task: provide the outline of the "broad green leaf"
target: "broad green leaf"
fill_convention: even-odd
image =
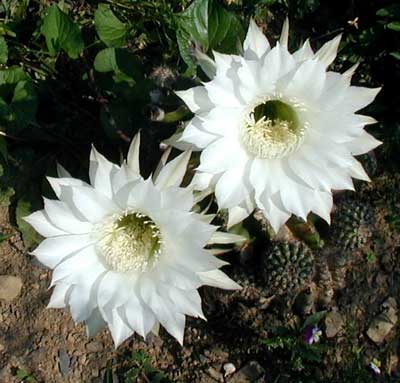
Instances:
[[[134,55],[125,49],[117,48],[106,48],[98,53],[94,61],[94,67],[96,71],[101,72],[108,72],[112,71],[117,72],[121,72],[136,80],[143,78],[143,72],[140,63]]]
[[[193,58],[193,49],[190,35],[184,28],[179,28],[176,35],[179,51],[181,56],[183,60],[188,67],[189,74],[195,73],[196,64]]]
[[[55,55],[62,50],[66,52],[70,58],[77,58],[84,48],[84,44],[79,26],[75,23],[73,21],[68,15],[61,11],[57,5],[53,5],[48,8],[47,14],[44,19],[41,29],[41,33],[45,36],[47,47],[51,55]]]
[[[384,17],[400,17],[400,5],[398,4],[393,4],[383,8],[379,9],[376,13],[377,16]]]
[[[326,310],[324,311],[317,312],[307,317],[302,327],[304,329],[307,327],[317,325],[320,321],[322,319],[326,316],[327,312]]]
[[[13,96],[16,85],[18,83],[21,81],[27,81],[31,78],[23,71],[23,69],[17,66],[14,66],[9,68],[0,70],[0,97],[4,100],[10,100]],[[0,100],[0,107],[2,110],[4,106]],[[0,114],[1,116],[3,113],[3,109]]]
[[[391,52],[390,55],[398,60],[400,60],[400,52]]]
[[[29,76],[25,73],[21,67],[16,66],[12,66],[12,67],[5,69],[0,70],[0,85],[7,84],[15,84],[21,81],[29,79]]]
[[[115,15],[111,9],[109,5],[103,4],[99,4],[98,8],[95,13],[95,27],[101,41],[105,44],[110,47],[123,47],[126,43],[128,31],[129,29],[127,25],[119,20]]]
[[[16,220],[18,227],[19,231],[21,232],[24,243],[28,248],[38,243],[40,239],[39,235],[23,218],[27,216],[32,213],[35,209],[32,207],[32,203],[28,200],[24,198],[22,198],[18,201],[17,205],[15,215],[16,213]]]
[[[3,98],[0,97],[0,121],[8,121],[9,119],[9,117],[12,112],[10,106],[5,102]],[[3,130],[3,127],[2,128]]]
[[[0,64],[6,64],[8,59],[8,47],[5,39],[1,35],[0,40]]]
[[[7,132],[15,134],[20,130],[25,128],[30,122],[34,122],[38,104],[37,95],[31,80],[18,82],[14,89],[11,101],[9,104],[2,98],[0,98],[0,120],[7,129]]]
[[[239,20],[235,15],[224,8],[215,0],[195,0],[185,11],[177,16],[177,22],[178,26],[177,35],[178,44],[182,58],[189,67],[193,66],[194,62],[191,52],[195,44],[205,52],[212,50],[224,53],[237,53],[240,44],[244,37],[244,30]]]
[[[12,107],[16,117],[15,121],[18,129],[24,128],[28,123],[35,121],[35,117],[38,105],[38,101],[36,92],[32,81],[22,81],[17,84],[14,91],[14,95],[12,99],[11,106]]]
[[[395,31],[400,32],[400,21],[396,21],[392,22],[388,24],[387,25],[388,28]]]

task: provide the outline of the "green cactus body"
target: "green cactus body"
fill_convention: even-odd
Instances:
[[[263,261],[262,276],[267,289],[273,294],[283,295],[287,293],[294,294],[307,285],[311,280],[314,270],[314,257],[312,251],[305,245],[301,242],[276,242],[264,257]]]
[[[369,225],[371,221],[370,206],[352,201],[349,201],[340,206],[334,217],[332,226],[333,230],[332,237],[332,242],[339,250],[338,256],[336,260],[337,266],[341,267],[346,265],[352,252],[361,248],[367,241],[371,233],[369,229]]]

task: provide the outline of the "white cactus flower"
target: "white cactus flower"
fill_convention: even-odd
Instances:
[[[191,212],[194,200],[191,188],[179,188],[191,153],[187,151],[166,164],[165,155],[153,178],[143,179],[139,171],[139,134],[131,144],[126,162],[120,167],[110,162],[93,148],[91,153],[89,174],[91,185],[71,177],[63,168],[59,169],[59,178],[48,178],[59,200],[44,199],[44,209],[36,212],[25,218],[45,239],[33,252],[40,262],[54,270],[51,284],[54,288],[48,308],[70,308],[73,319],[77,322],[84,321],[90,336],[108,324],[116,347],[135,332],[145,337],[151,330],[155,331],[161,325],[182,344],[185,324],[185,315],[204,318],[198,288],[203,285],[215,286],[225,289],[241,288],[218,269],[227,263],[216,258],[204,246],[211,243],[224,243],[238,241],[238,236],[216,232],[217,227],[210,224],[212,217]]]
[[[245,41],[243,56],[221,54],[214,51],[214,62],[197,52],[199,62],[212,79],[202,85],[177,93],[195,115],[175,142],[178,147],[191,147],[202,151],[195,181],[197,189],[203,190],[209,187],[214,190],[219,207],[229,210],[229,225],[239,222],[251,213],[255,207],[261,209],[276,231],[294,214],[305,219],[310,211],[315,212],[329,223],[332,204],[332,189],[353,189],[352,177],[363,180],[370,180],[361,165],[353,156],[363,154],[381,144],[363,129],[365,125],[375,123],[375,119],[355,113],[372,102],[379,90],[353,86],[349,83],[355,67],[342,74],[326,70],[337,54],[340,36],[334,38],[314,53],[308,41],[293,54],[288,51],[288,22],[284,24],[280,40],[273,48],[255,23],[251,21]]]

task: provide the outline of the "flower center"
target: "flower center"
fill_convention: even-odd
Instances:
[[[299,147],[303,140],[305,131],[305,125],[301,124],[295,109],[283,101],[275,99],[276,100],[269,100],[254,107],[246,117],[241,132],[241,141],[248,153],[258,158],[273,159],[279,159],[294,151]]]
[[[98,237],[97,248],[105,261],[113,270],[121,272],[134,271],[147,271],[153,267],[161,253],[162,247],[162,240],[160,231],[152,219],[145,215],[137,212],[126,212],[121,215],[113,215],[99,226],[96,235]]]

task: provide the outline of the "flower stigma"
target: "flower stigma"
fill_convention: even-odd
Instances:
[[[96,229],[96,236],[98,239],[97,248],[105,261],[113,270],[121,272],[135,271],[144,272],[150,270],[156,263],[162,251],[162,239],[160,230],[151,218],[144,214],[137,212],[126,211],[122,214],[112,215]]]
[[[293,152],[299,147],[303,140],[307,124],[301,124],[296,110],[301,104],[293,103],[293,107],[287,103],[277,99],[269,100],[257,105],[247,114],[241,130],[241,142],[249,154],[253,155],[257,158],[270,159],[280,159]]]

